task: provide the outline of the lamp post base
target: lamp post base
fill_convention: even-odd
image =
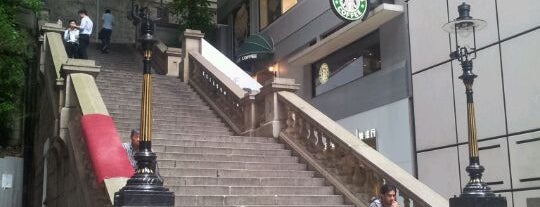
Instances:
[[[114,206],[124,206],[122,207],[135,206],[139,207],[144,206],[153,206],[174,207],[174,198],[175,200],[174,192],[166,191],[141,190],[123,190],[115,193]]]
[[[483,197],[469,197],[463,196],[459,197],[449,198],[450,206],[451,207],[507,207],[507,202],[505,197],[498,196],[498,197],[493,196]]]

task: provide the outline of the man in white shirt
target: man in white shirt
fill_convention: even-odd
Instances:
[[[130,136],[130,142],[121,143],[126,152],[131,165],[135,171],[137,168],[137,162],[134,158],[135,153],[138,152],[139,148],[140,138],[140,134],[139,130],[133,129],[132,130]]]
[[[90,35],[92,34],[93,24],[92,20],[88,17],[86,9],[82,9],[78,11],[78,13],[81,18],[81,22],[79,26],[75,26],[80,30],[79,33],[79,57],[83,59],[88,59],[87,53],[86,51],[88,46],[90,42]]]
[[[65,47],[69,58],[77,58],[78,56],[78,51],[79,45],[78,41],[79,35],[79,31],[76,27],[76,21],[74,20],[69,20],[68,24],[69,24],[68,28],[65,30],[64,35]]]
[[[101,49],[102,53],[108,53],[108,50],[110,46],[113,22],[114,17],[113,16],[110,9],[106,9],[105,12],[102,17],[103,24],[103,28],[100,32],[100,36],[99,38],[101,39],[102,43]]]

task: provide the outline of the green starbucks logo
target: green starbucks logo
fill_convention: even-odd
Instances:
[[[352,21],[358,20],[362,18],[366,13],[368,9],[368,1],[366,0],[330,0],[331,2],[332,8],[335,13],[341,18]]]

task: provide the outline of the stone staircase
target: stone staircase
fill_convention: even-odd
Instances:
[[[165,181],[165,186],[176,193],[176,206],[326,206],[346,206],[343,195],[337,195],[332,186],[328,186],[323,178],[319,178],[314,171],[309,171],[290,150],[272,138],[235,136],[232,132],[209,107],[190,87],[176,78],[153,75],[153,150],[158,156],[159,172]],[[110,54],[103,55],[89,47],[90,59],[95,59],[102,68],[97,80],[98,86],[108,110],[114,120],[123,142],[129,141],[130,129],[139,127],[140,106],[142,77],[142,58],[128,46],[114,45]]]

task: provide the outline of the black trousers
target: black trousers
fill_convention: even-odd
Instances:
[[[66,52],[69,58],[78,58],[79,56],[78,51],[79,47],[78,43],[70,42],[66,42],[65,48],[66,46]]]
[[[111,40],[112,30],[113,29],[109,29],[103,28],[101,33],[102,37],[100,37],[102,41],[101,51],[105,52],[109,49]]]
[[[88,59],[87,50],[87,48],[90,42],[90,36],[87,34],[80,34],[79,37],[79,58],[84,59]]]

